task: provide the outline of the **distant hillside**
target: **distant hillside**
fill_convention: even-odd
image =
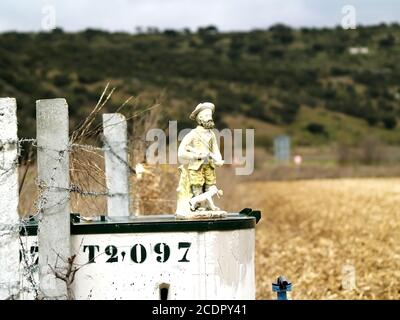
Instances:
[[[164,123],[171,118],[180,120],[181,127],[191,126],[187,115],[199,101],[211,100],[217,105],[219,125],[232,124],[232,119],[243,119],[237,124],[252,127],[265,123],[256,135],[258,145],[267,145],[272,132],[288,132],[294,134],[296,143],[300,145],[328,143],[340,139],[347,134],[349,141],[373,131],[388,143],[400,143],[400,136],[397,123],[400,117],[400,25],[359,27],[355,30],[331,29],[292,29],[283,25],[276,25],[266,30],[256,30],[244,33],[221,33],[213,26],[202,28],[196,32],[167,30],[162,32],[155,30],[145,34],[110,33],[97,30],[88,30],[77,33],[65,33],[59,28],[50,33],[0,33],[0,96],[17,97],[19,104],[20,136],[34,136],[34,101],[39,98],[66,97],[70,105],[72,124],[79,122],[96,102],[108,80],[118,88],[111,103],[116,107],[130,95],[139,95],[138,109],[159,100],[162,104],[161,119]]]

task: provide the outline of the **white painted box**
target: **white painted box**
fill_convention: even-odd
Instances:
[[[154,216],[110,218],[105,221],[82,221],[75,217],[71,224],[71,253],[76,254],[75,267],[79,267],[71,287],[75,299],[166,299],[170,300],[225,299],[255,299],[255,218],[237,214],[230,214],[226,218],[202,220],[176,220],[174,216]],[[34,231],[31,227],[28,252],[37,253]],[[25,277],[23,283],[29,286],[29,281]],[[31,294],[26,298],[33,298]]]

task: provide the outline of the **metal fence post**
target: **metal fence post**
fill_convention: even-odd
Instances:
[[[287,292],[292,291],[292,285],[290,281],[283,276],[279,276],[276,281],[276,283],[273,283],[272,286],[272,291],[277,293],[277,300],[288,300],[287,296]]]

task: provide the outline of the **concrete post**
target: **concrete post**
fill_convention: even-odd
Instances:
[[[37,151],[39,194],[39,200],[38,204],[39,214],[38,242],[39,246],[39,269],[40,289],[45,299],[67,299],[67,287],[64,281],[56,278],[55,271],[61,274],[65,274],[68,264],[67,260],[70,256],[70,225],[69,164],[69,153],[68,149],[69,139],[68,105],[65,99],[50,99],[46,100],[37,100],[36,105],[37,133]]]
[[[17,165],[18,151],[17,123],[16,110],[16,100],[12,98],[0,98],[0,198],[0,300],[18,298],[19,282],[19,275],[18,271],[19,265],[19,228],[18,201],[19,197],[18,186],[18,169]]]
[[[108,216],[115,217],[130,215],[129,204],[130,199],[129,186],[129,172],[128,161],[127,138],[127,123],[125,118],[122,114],[116,113],[111,114],[103,114],[103,127],[105,154],[105,166],[106,182],[109,195],[107,199],[107,208]]]

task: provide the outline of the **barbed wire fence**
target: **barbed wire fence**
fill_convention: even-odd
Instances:
[[[126,124],[126,119],[120,113],[110,114],[107,120],[103,119],[103,128],[98,126],[93,129],[88,129],[105,102],[101,102],[104,92],[95,110],[71,136],[68,135],[68,107],[64,99],[39,100],[37,104],[37,117],[38,135],[37,139],[17,137],[16,100],[11,98],[0,99],[0,123],[3,129],[0,134],[0,198],[0,242],[0,299],[72,299],[70,284],[66,280],[78,267],[74,266],[73,253],[69,252],[69,233],[58,238],[63,247],[58,247],[50,229],[56,226],[69,230],[69,219],[71,195],[93,198],[107,198],[108,215],[126,215],[130,213],[131,207],[138,208],[136,196],[133,202],[129,179],[137,173],[136,167],[130,163]],[[18,171],[24,146],[29,145],[29,149],[36,149],[38,170],[35,182],[37,193],[34,203],[35,210],[28,215],[20,217],[18,213],[18,204],[27,172],[32,161],[27,161],[22,181],[18,183]],[[74,178],[77,158],[84,153],[97,157],[105,162],[105,168],[86,157],[86,164],[76,172],[84,172],[88,177],[92,176],[102,189],[93,191],[87,183],[83,188]],[[39,224],[38,239],[29,240],[27,228],[34,219]],[[84,143],[84,137],[97,134],[104,145],[100,147]],[[173,199],[154,197],[146,197],[146,201],[174,203]],[[116,122],[107,130],[107,121],[116,117],[122,121]],[[150,179],[158,179],[149,172]],[[49,239],[44,240],[43,233]],[[65,107],[66,113],[60,112]],[[43,110],[40,116],[39,108]],[[93,171],[98,176],[93,177]],[[121,210],[121,203],[125,209]]]

